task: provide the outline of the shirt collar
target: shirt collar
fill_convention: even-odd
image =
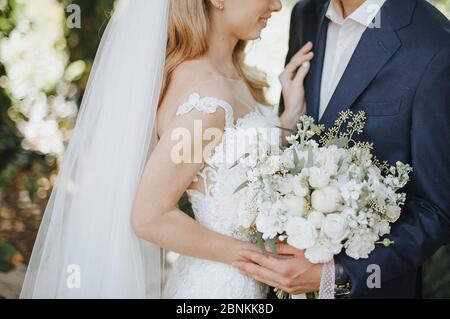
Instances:
[[[370,26],[370,25],[381,9],[386,0],[367,0],[357,9],[349,16],[345,20],[343,17],[343,13],[340,5],[336,2],[339,0],[331,0],[328,9],[326,13],[326,17],[335,23],[341,25],[347,21],[350,20],[354,21],[366,27]]]

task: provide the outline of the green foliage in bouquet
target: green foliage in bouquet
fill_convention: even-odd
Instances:
[[[349,148],[355,146],[372,151],[373,151],[373,143],[355,141],[353,136],[363,133],[366,121],[366,117],[365,112],[361,111],[355,114],[351,110],[348,110],[340,112],[340,116],[336,121],[334,125],[320,137],[320,144],[327,147],[333,145],[335,145],[340,148]],[[381,163],[378,159],[374,158],[373,161],[379,167],[383,173],[389,173],[389,165],[387,161]]]

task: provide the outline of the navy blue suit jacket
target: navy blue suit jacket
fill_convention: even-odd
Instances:
[[[381,10],[381,28],[372,28],[366,30],[320,122],[330,127],[343,109],[364,110],[367,115],[366,129],[359,139],[373,142],[376,156],[381,160],[386,160],[391,164],[400,161],[412,164],[414,171],[411,181],[406,188],[407,202],[403,209],[402,216],[393,226],[389,238],[395,242],[394,246],[387,248],[378,246],[368,259],[356,260],[350,258],[343,253],[338,256],[352,282],[351,298],[410,298],[421,297],[421,265],[443,245],[450,243],[450,22],[436,9],[424,0],[387,0]],[[307,99],[308,113],[317,120],[319,109],[320,90],[328,21],[325,16],[330,0],[302,0],[296,6],[292,14],[288,60],[308,41],[315,43],[315,58],[305,84]],[[381,267],[381,288],[369,288],[367,284],[368,268],[372,263]]]

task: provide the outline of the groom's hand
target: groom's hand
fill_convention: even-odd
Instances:
[[[267,258],[263,253],[247,250],[242,250],[239,255],[248,261],[235,261],[232,265],[240,270],[240,272],[256,280],[294,295],[319,291],[323,264],[312,264],[304,257],[304,251],[296,249],[284,243],[277,244],[277,256],[268,255]]]

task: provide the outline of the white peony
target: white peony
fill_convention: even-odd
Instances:
[[[332,215],[327,215],[324,222],[323,223],[322,229],[326,235],[330,238],[335,241],[340,241],[344,239],[347,235],[348,233],[348,228],[346,220],[339,214],[330,214]]]
[[[389,219],[390,222],[396,222],[399,218],[401,213],[401,209],[399,206],[395,205],[388,205],[386,208],[386,215]]]
[[[288,214],[294,216],[298,216],[303,217],[306,213],[308,208],[306,199],[303,197],[298,196],[294,195],[287,195],[282,199],[282,203],[287,207]]]
[[[314,191],[311,196],[311,203],[313,208],[318,211],[325,213],[325,214],[334,213],[338,211],[342,208],[342,198],[339,191],[335,186],[329,186],[322,189]]]
[[[289,245],[301,250],[309,248],[313,246],[316,242],[317,232],[314,226],[309,222],[305,219],[300,217],[294,217],[289,219],[286,225],[286,229],[285,230],[288,237],[287,241]]]
[[[325,245],[321,243],[317,243],[317,244],[311,247],[306,249],[305,253],[305,257],[312,263],[316,264],[321,263],[326,263],[332,260],[333,260],[334,254],[328,249],[327,245]]]
[[[322,225],[325,219],[325,215],[322,213],[317,211],[313,211],[309,214],[308,219],[308,221],[312,224],[313,224],[316,229],[318,229],[322,228]]]
[[[316,189],[320,189],[325,187],[329,185],[330,181],[330,175],[328,174],[323,170],[317,167],[311,167],[309,170],[309,183],[312,187]]]

